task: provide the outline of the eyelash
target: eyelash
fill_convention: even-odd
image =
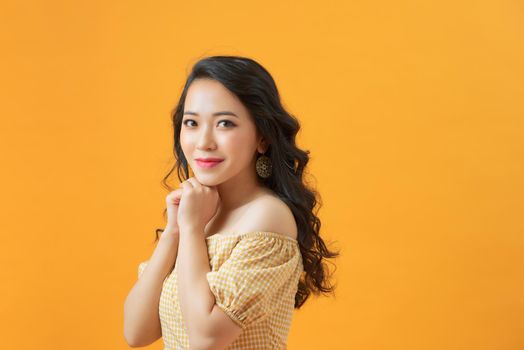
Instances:
[[[236,126],[236,124],[228,120],[221,120],[218,123],[222,122],[226,122],[231,124],[231,128],[232,127]],[[188,126],[186,127],[191,127],[186,124],[187,121],[191,121],[196,122],[192,119],[187,119],[183,121],[183,125]]]

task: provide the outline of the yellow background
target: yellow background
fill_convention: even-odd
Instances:
[[[1,107],[0,313],[1,345],[2,349],[128,349],[123,336],[123,303],[137,276],[138,263],[148,259],[154,248],[154,230],[164,224],[162,213],[166,193],[159,182],[172,164],[169,112],[176,102],[188,71],[199,58],[217,53],[252,56],[273,74],[286,107],[303,122],[298,145],[311,151],[310,171],[324,203],[320,211],[322,236],[342,251],[335,273],[336,297],[311,299],[295,314],[289,340],[289,349],[435,349],[515,350],[524,348],[523,112],[524,6],[521,1],[400,1],[251,2],[247,1],[3,1],[0,12],[1,66]],[[159,340],[150,349],[163,348]]]

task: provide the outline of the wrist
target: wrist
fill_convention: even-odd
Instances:
[[[205,226],[199,225],[190,225],[192,224],[189,225],[181,226],[179,230],[179,235],[188,234],[193,235],[198,234],[196,235],[201,234],[203,235],[205,231]]]
[[[179,236],[179,229],[177,228],[165,228],[160,237],[160,238],[165,237],[178,238]]]

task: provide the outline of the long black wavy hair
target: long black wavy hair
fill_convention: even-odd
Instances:
[[[179,182],[183,182],[190,177],[188,163],[181,148],[179,136],[181,131],[185,98],[189,87],[196,78],[206,78],[218,81],[235,94],[249,111],[259,132],[268,142],[269,146],[265,154],[271,159],[272,173],[268,178],[257,177],[260,184],[270,189],[286,203],[293,213],[298,227],[298,240],[303,260],[304,272],[300,278],[295,299],[295,308],[300,308],[313,291],[315,295],[334,293],[335,285],[331,284],[329,270],[323,261],[328,258],[335,258],[341,253],[329,250],[319,234],[321,222],[316,214],[322,205],[320,195],[304,183],[304,171],[309,159],[309,151],[298,148],[294,142],[300,127],[298,120],[286,111],[282,105],[277,87],[270,73],[253,59],[239,56],[221,56],[202,57],[193,67],[187,79],[178,103],[171,113],[173,129],[174,146],[173,150],[176,162],[160,183],[170,192],[174,189],[168,185],[167,180],[176,168]],[[165,230],[157,228],[155,242],[159,240],[159,234]],[[164,219],[167,212],[167,207],[164,211]]]

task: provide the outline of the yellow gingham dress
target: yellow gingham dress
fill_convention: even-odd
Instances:
[[[263,231],[227,235],[214,234],[206,238],[211,271],[206,275],[211,290],[215,297],[217,305],[239,325],[243,328],[243,333],[226,349],[287,349],[287,338],[293,316],[295,297],[297,291],[299,279],[303,271],[303,262],[298,243],[295,239],[278,233]],[[165,279],[160,297],[159,312],[164,346],[164,350],[189,349],[188,337],[177,296],[177,263],[175,267]],[[149,262],[145,260],[138,265],[139,278]]]

